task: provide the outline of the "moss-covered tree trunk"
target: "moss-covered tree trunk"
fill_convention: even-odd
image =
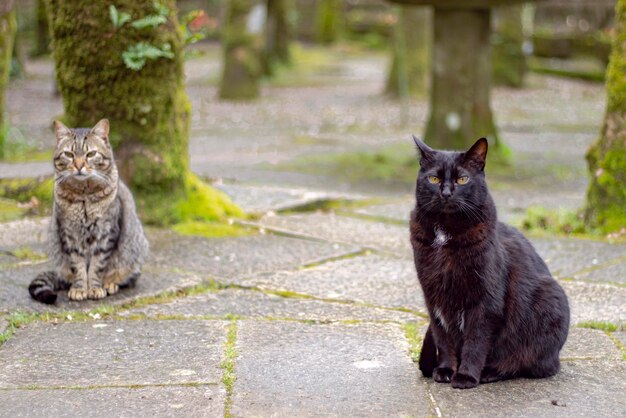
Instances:
[[[503,85],[513,87],[522,87],[526,70],[526,58],[523,52],[524,33],[523,32],[522,17],[523,5],[513,5],[500,7],[494,9],[494,28],[492,36],[493,54],[493,67],[494,83],[498,85]]]
[[[8,81],[11,68],[11,62],[17,26],[14,4],[15,3],[11,0],[0,3],[0,158],[4,157],[4,147],[6,132],[7,131],[4,118],[5,106],[5,91]]]
[[[325,44],[330,44],[336,41],[339,37],[341,29],[342,9],[342,0],[317,0],[316,23],[316,37],[318,42]]]
[[[398,6],[396,12],[398,19],[393,31],[392,57],[386,85],[385,92],[393,97],[416,96],[425,94],[427,90],[428,77],[430,70],[431,42],[432,35],[431,16],[431,10],[425,7],[405,6]]]
[[[153,0],[116,0],[115,5],[119,14],[127,13],[132,20],[116,29],[112,23],[108,3],[89,0],[47,0],[57,81],[63,98],[66,122],[72,126],[92,126],[101,118],[109,118],[111,125],[111,141],[116,149],[116,160],[123,178],[133,189],[140,210],[148,222],[166,224],[188,219],[217,219],[227,213],[209,189],[189,172],[188,144],[189,136],[190,106],[183,85],[183,43],[177,20],[174,0],[159,0],[158,5],[165,8],[166,23],[139,29],[132,26],[132,22],[150,15],[160,14]],[[130,70],[122,57],[123,53],[141,42],[171,52],[170,58],[147,59],[142,69]]]
[[[490,9],[481,9],[458,11],[435,8],[434,15],[434,48],[432,71],[430,117],[425,136],[426,141],[434,147],[448,149],[467,149],[480,137],[488,137],[495,153],[502,148],[498,142],[497,135],[490,104],[490,92],[492,73],[490,40]]]
[[[291,0],[267,0],[267,18],[265,32],[264,59],[265,73],[271,76],[273,67],[278,63],[287,65],[290,61],[290,52],[289,48],[292,37],[292,33],[289,21],[289,16],[291,4]]]
[[[30,52],[31,56],[39,56],[47,54],[49,50],[50,41],[45,0],[37,0],[36,21],[36,28],[35,41]]]
[[[612,45],[612,50],[606,78],[607,104],[606,112],[600,138],[593,144],[587,154],[587,159],[591,176],[591,180],[587,195],[586,209],[585,214],[588,225],[595,228],[599,228],[606,232],[616,231],[626,227],[626,0],[618,0],[616,7],[615,34]]]
[[[260,79],[263,73],[261,61],[262,45],[262,37],[259,29],[249,27],[250,15],[254,6],[260,4],[258,0],[228,0],[226,22],[223,31],[223,39],[224,63],[219,95],[221,99],[234,100],[245,100],[257,98],[260,93]]]

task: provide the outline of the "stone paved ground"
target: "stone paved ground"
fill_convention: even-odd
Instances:
[[[220,181],[218,185],[256,218],[245,223],[252,233],[247,237],[214,239],[181,236],[171,231],[148,229],[153,254],[137,287],[100,302],[71,303],[63,293],[54,307],[32,302],[25,289],[34,275],[50,266],[42,254],[48,219],[29,219],[0,225],[0,416],[464,416],[626,416],[626,332],[588,328],[595,321],[608,321],[623,330],[626,323],[626,245],[546,236],[530,238],[570,297],[573,325],[562,356],[562,372],[545,380],[518,379],[461,391],[421,378],[413,360],[429,319],[412,265],[406,223],[411,204],[410,185],[392,188],[379,184],[354,184],[340,178],[273,169],[273,164],[309,154],[350,151],[405,140],[409,129],[399,125],[400,106],[381,97],[385,60],[379,55],[352,55],[330,73],[311,76],[311,86],[269,87],[259,102],[237,105],[215,101],[215,50],[210,48],[207,57],[188,62],[189,91],[194,107],[191,148],[193,170]],[[516,155],[516,174],[494,192],[503,219],[512,219],[529,204],[574,208],[583,202],[585,182],[583,153],[596,134],[603,110],[603,86],[532,76],[527,90],[496,90],[494,101],[503,134]],[[46,125],[62,109],[59,100],[50,97],[50,63],[42,60],[30,64],[31,77],[10,87],[8,109],[13,126],[36,143],[48,142]],[[50,172],[48,163],[0,164],[2,178]],[[323,201],[358,201],[331,211],[306,210]],[[425,119],[425,101],[410,104],[414,124]],[[19,258],[18,248],[31,250]]]

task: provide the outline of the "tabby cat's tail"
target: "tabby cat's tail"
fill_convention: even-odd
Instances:
[[[437,367],[437,349],[432,334],[431,327],[429,326],[425,335],[423,343],[419,360],[419,367],[424,377],[431,377],[434,369]]]
[[[54,304],[57,298],[56,290],[64,290],[69,288],[69,283],[57,274],[56,272],[50,271],[41,273],[35,277],[29,286],[29,292],[32,298],[40,302],[47,304]]]

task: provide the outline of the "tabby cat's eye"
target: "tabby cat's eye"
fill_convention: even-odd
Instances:
[[[91,151],[86,154],[87,159],[88,158],[92,158],[96,156],[97,152],[95,151]]]
[[[67,151],[63,153],[64,156],[68,158],[72,159],[74,156],[72,152]]]
[[[467,184],[469,181],[469,177],[467,176],[462,176],[458,178],[457,178],[456,182],[458,183],[456,184],[462,185]]]
[[[428,179],[429,183],[434,184],[438,184],[440,183],[440,179],[438,177],[434,176],[428,176]]]

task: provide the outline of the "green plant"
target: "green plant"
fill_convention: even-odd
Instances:
[[[172,46],[168,43],[159,46],[144,42],[138,42],[129,46],[122,53],[122,58],[126,67],[134,71],[140,71],[146,64],[147,60],[155,60],[160,58],[173,59],[174,55],[172,51]],[[135,30],[142,30],[148,28],[156,28],[167,23],[171,10],[161,4],[156,0],[153,5],[156,14],[151,14],[139,19],[133,20],[131,15],[127,13],[118,11],[114,5],[109,6],[110,19],[116,32],[127,24]],[[206,34],[202,32],[194,32],[189,28],[189,24],[195,19],[203,15],[203,11],[192,11],[181,19],[180,29],[183,36],[183,44],[188,45],[205,38]]]

